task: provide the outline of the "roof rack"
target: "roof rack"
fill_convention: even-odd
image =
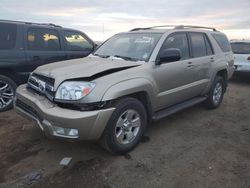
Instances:
[[[147,30],[156,28],[169,27],[175,27],[178,25],[163,25],[159,26],[155,26],[142,28],[135,28],[129,31],[136,31],[143,30]]]
[[[185,25],[179,25],[181,26],[176,26],[175,29],[180,29],[191,28],[204,29],[211,29],[213,31],[217,31],[216,28],[210,27],[199,26]]]
[[[26,24],[36,25],[49,26],[62,28],[62,26],[51,23],[34,23],[26,22]]]
[[[143,28],[135,28],[129,31],[133,31],[146,30],[158,28],[164,28],[162,27],[166,28],[169,27],[173,27],[173,29],[181,29],[190,28],[205,29],[211,29],[213,31],[218,31],[214,28],[210,27],[197,26],[187,25],[162,25],[158,26],[155,26]]]
[[[4,22],[9,22],[16,23],[25,24],[36,25],[47,26],[58,27],[62,28],[63,27],[55,24],[49,23],[36,23],[30,22],[20,21],[6,20],[0,20],[1,23],[1,21]]]

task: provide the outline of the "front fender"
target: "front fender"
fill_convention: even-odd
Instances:
[[[127,80],[118,83],[114,85],[107,89],[102,98],[102,101],[114,100],[115,99],[132,94],[140,92],[145,92],[147,93],[152,104],[153,104],[155,97],[157,92],[152,83],[148,80],[144,78],[135,78]]]

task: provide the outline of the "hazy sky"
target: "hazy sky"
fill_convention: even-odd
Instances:
[[[0,19],[6,19],[47,23],[53,23],[61,25],[65,27],[76,28],[82,30],[95,40],[103,40],[111,36],[116,33],[129,30],[136,27],[141,27],[166,24],[187,24],[209,26],[213,26],[226,33],[230,39],[243,38],[250,39],[250,0],[183,0],[179,1],[173,0],[152,0],[148,1],[144,0],[89,0],[91,1],[82,0],[0,0]]]

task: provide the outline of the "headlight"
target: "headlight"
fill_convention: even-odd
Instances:
[[[78,100],[86,96],[94,89],[95,85],[96,84],[91,82],[73,81],[65,81],[67,82],[63,82],[58,88],[56,92],[55,99],[64,100]]]

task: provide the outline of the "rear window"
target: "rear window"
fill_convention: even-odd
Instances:
[[[2,23],[0,23],[0,50],[6,50],[13,49],[15,46],[16,42],[16,38],[17,28],[16,24]]]
[[[229,52],[231,51],[231,47],[229,42],[226,36],[221,34],[212,34],[213,37],[216,41],[220,47],[223,52]]]
[[[46,51],[59,51],[61,48],[59,39],[59,35],[58,31],[53,29],[35,28],[30,28],[28,31],[27,42],[28,40],[28,48],[29,50]]]
[[[203,34],[201,33],[190,33],[190,37],[192,45],[193,55],[195,57],[199,57],[206,56],[207,52],[206,45]]]
[[[250,54],[250,43],[231,43],[232,48],[233,52],[233,53],[238,54]]]

